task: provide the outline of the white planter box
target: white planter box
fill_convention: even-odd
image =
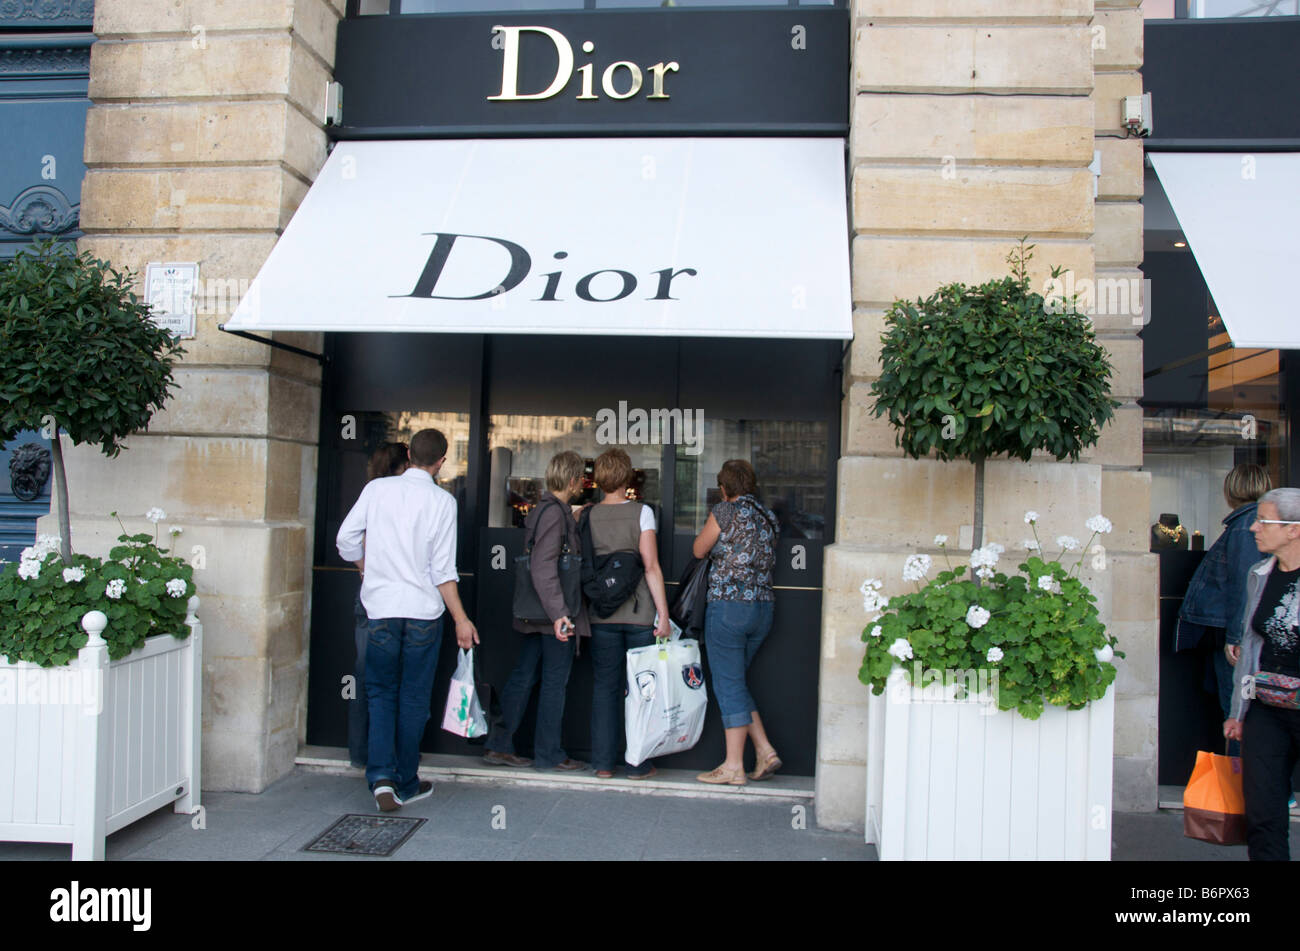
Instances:
[[[0,841],[70,842],[73,860],[103,860],[105,836],[172,802],[177,813],[192,813],[199,807],[202,630],[195,613],[199,599],[191,598],[188,605],[189,638],[180,641],[168,635],[150,638],[142,648],[117,661],[109,662],[100,612],[91,612],[82,623],[90,636],[75,662],[64,668],[42,668],[32,663],[0,664],[0,776]]]
[[[934,702],[891,696],[891,691],[870,698],[867,767],[866,841],[876,844],[881,859],[1110,859],[1114,688],[1079,712],[1050,706],[1033,722],[1012,711],[987,714],[988,707],[978,702]]]

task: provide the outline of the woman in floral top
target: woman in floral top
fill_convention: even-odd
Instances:
[[[757,764],[747,778],[761,781],[777,771],[782,764],[766,733],[755,704],[746,684],[745,673],[772,626],[774,599],[772,580],[778,524],[775,516],[756,499],[757,486],[754,470],[748,461],[737,459],[725,462],[717,478],[724,500],[715,506],[693,546],[694,556],[711,558],[704,637],[713,683],[713,693],[719,704],[726,736],[726,759],[720,766],[697,777],[700,781],[715,784],[745,785],[747,779],[743,764],[746,739],[753,740]]]

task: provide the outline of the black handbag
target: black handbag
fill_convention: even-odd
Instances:
[[[682,629],[684,635],[693,635],[702,640],[704,631],[707,602],[709,558],[693,558],[679,578],[677,594],[669,609],[670,618]]]
[[[555,619],[550,618],[542,605],[531,578],[531,555],[541,517],[540,507],[550,500],[546,500],[539,504],[531,535],[526,542],[524,553],[515,558],[515,577],[512,614],[514,618],[525,623],[543,625],[552,623]],[[572,617],[578,611],[581,574],[581,560],[579,555],[570,551],[568,544],[568,534],[566,529],[563,536],[560,554],[557,563],[557,570],[568,616]]]
[[[579,522],[579,534],[581,542],[581,588],[588,601],[590,614],[599,619],[610,618],[627,599],[635,598],[645,570],[638,550],[613,551],[603,556],[596,556],[590,526],[590,508],[583,512]],[[634,612],[639,602],[634,600]]]

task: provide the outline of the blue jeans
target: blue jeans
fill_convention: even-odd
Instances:
[[[365,669],[366,647],[369,636],[369,621],[358,596],[355,607],[355,638],[356,658],[354,667],[355,685],[354,699],[350,700],[348,706],[348,743],[350,764],[363,767],[367,762],[368,700],[365,688]]]
[[[442,630],[442,617],[433,620],[396,618],[369,619],[365,674],[369,712],[369,736],[366,778],[372,789],[381,781],[391,781],[399,798],[406,798],[418,792],[419,745],[429,718],[432,689],[436,673]]]
[[[541,685],[534,736],[534,765],[539,768],[550,768],[569,758],[562,746],[562,725],[566,691],[573,660],[576,635],[563,643],[551,634],[535,633],[526,635],[513,671],[502,692],[501,703],[502,719],[489,737],[485,747],[491,751],[515,754],[513,736],[521,723],[540,670]]]
[[[707,604],[704,641],[712,680],[714,696],[718,703],[724,728],[744,727],[751,723],[756,706],[746,684],[745,674],[754,656],[769,632],[773,621],[774,602],[711,601]]]
[[[626,654],[629,649],[648,646],[654,643],[654,627],[625,624],[593,624],[591,641],[594,687],[592,713],[592,766],[597,771],[612,771],[618,761],[622,760],[625,747],[624,718],[624,703],[627,693]],[[648,760],[636,766],[628,765],[628,775],[643,775],[653,768],[653,761]]]
[[[1231,708],[1231,701],[1234,687],[1233,676],[1234,667],[1229,663],[1224,650],[1224,639],[1221,628],[1213,650],[1213,664],[1219,703],[1224,720],[1228,718]],[[1240,745],[1238,741],[1234,740],[1228,742],[1227,756],[1240,756]]]

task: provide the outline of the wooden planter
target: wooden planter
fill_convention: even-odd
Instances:
[[[1110,859],[1114,688],[1078,712],[1048,705],[1039,720],[1029,721],[1013,711],[990,713],[983,703],[924,701],[890,689],[870,699],[867,768],[866,841],[876,845],[881,859]]]
[[[199,807],[202,631],[196,613],[198,597],[188,600],[189,638],[180,641],[169,635],[155,636],[125,658],[110,662],[102,634],[108,622],[101,612],[91,612],[81,621],[90,638],[73,663],[64,668],[43,668],[32,663],[0,664],[0,767],[13,776],[0,783],[0,841],[70,842],[73,860],[103,860],[106,836],[171,802],[178,813],[192,814]]]

